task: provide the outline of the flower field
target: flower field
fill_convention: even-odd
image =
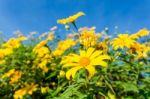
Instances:
[[[65,39],[61,39],[55,35],[55,29],[37,36],[34,32],[26,36],[20,33],[19,32],[16,36],[6,40],[1,39],[0,46],[0,99],[150,99],[150,32],[148,29],[144,28],[136,32],[131,34],[127,33],[118,33],[117,36],[108,35],[106,31],[96,32],[96,27],[82,27],[78,28],[78,24],[76,24],[76,21],[80,20],[80,17],[85,17],[85,13],[79,12],[74,15],[70,16],[67,18],[57,20],[57,23],[63,25],[67,32],[69,31],[70,33]]]

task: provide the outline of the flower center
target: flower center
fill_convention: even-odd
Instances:
[[[79,65],[82,66],[86,66],[90,64],[90,59],[86,57],[82,57],[79,61]]]

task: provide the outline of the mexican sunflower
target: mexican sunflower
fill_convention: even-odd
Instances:
[[[77,12],[79,13],[74,14],[76,15],[70,16],[67,18],[57,20],[57,23],[61,24],[65,24],[72,23],[76,20],[81,16],[86,15],[82,12]]]
[[[110,58],[108,55],[102,54],[102,51],[96,50],[94,50],[96,49],[91,47],[86,50],[88,51],[82,50],[78,51],[81,53],[79,55],[75,54],[69,54],[69,55],[64,57],[61,62],[62,65],[63,63],[63,68],[70,67],[72,68],[70,69],[66,72],[66,78],[70,80],[71,77],[74,78],[77,71],[84,68],[85,69],[87,70],[88,74],[88,78],[91,78],[95,73],[96,72],[95,67],[96,65],[104,67],[107,67],[107,63],[103,60],[107,59],[111,59]]]
[[[117,50],[119,48],[124,49],[125,47],[130,48],[130,46],[134,44],[135,42],[135,40],[131,38],[128,34],[119,34],[117,38],[113,39],[111,43],[114,49]]]

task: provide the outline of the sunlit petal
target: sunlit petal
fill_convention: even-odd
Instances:
[[[94,77],[94,75],[96,71],[94,66],[89,65],[89,66],[86,67],[86,68],[88,72],[88,76],[89,80],[93,75]]]
[[[75,75],[78,70],[82,68],[83,67],[76,66],[78,67],[74,67],[67,71],[66,76],[66,77],[69,81],[72,76],[73,79]]]

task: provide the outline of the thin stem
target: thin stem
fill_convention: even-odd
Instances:
[[[72,22],[73,25],[78,32],[78,28],[76,24],[74,23],[76,22]]]
[[[79,33],[77,25],[76,26],[75,22],[72,22],[73,25],[79,34],[80,37],[82,35]]]
[[[116,94],[112,86],[111,87],[111,83],[110,85],[106,79],[105,81],[106,85],[110,88],[114,95],[115,94]]]

